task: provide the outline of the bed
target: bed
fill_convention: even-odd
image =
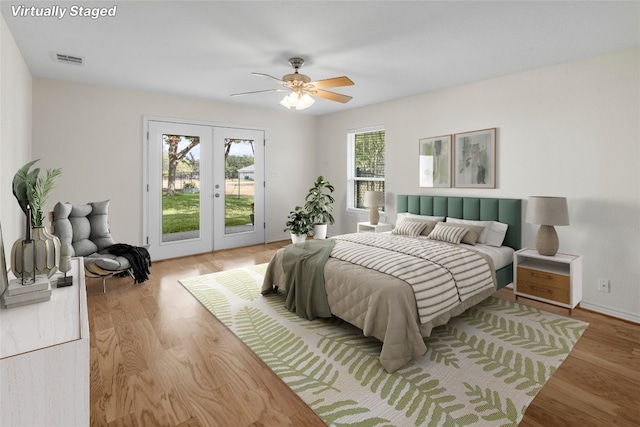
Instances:
[[[484,245],[455,244],[429,239],[424,235],[410,236],[387,233],[357,233],[332,237],[335,242],[323,267],[325,291],[330,314],[342,319],[362,330],[364,335],[374,337],[382,342],[380,364],[389,372],[393,372],[427,350],[424,339],[430,335],[433,328],[441,325],[490,296],[497,289],[510,283],[514,277],[510,253],[521,248],[521,199],[455,197],[412,195],[398,195],[396,207],[398,217],[406,217],[396,225],[399,230],[409,223],[415,224],[415,218],[428,218],[436,222],[439,217],[472,222],[491,221],[506,228],[501,248],[497,248],[497,254],[483,249]],[[286,292],[286,275],[283,261],[287,247],[278,251],[269,263],[262,289],[264,294],[278,288]],[[442,230],[452,231],[455,224],[448,226],[445,221],[437,225]],[[407,216],[414,217],[400,227]],[[495,269],[494,262],[502,263]]]

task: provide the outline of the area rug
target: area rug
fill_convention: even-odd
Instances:
[[[588,324],[501,299],[491,297],[434,331],[426,340],[428,352],[392,374],[386,373],[379,363],[380,341],[362,336],[361,331],[336,318],[307,321],[284,309],[284,295],[259,295],[267,264],[254,266],[179,280],[207,309],[230,329],[330,426],[516,426],[534,397],[568,355]]]

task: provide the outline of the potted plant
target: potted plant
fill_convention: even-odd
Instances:
[[[55,185],[57,179],[62,173],[60,168],[47,170],[44,178],[39,177],[40,168],[36,168],[30,171],[30,168],[39,160],[35,160],[26,164],[16,172],[12,183],[13,193],[26,217],[26,234],[25,239],[17,239],[12,248],[11,258],[13,272],[19,274],[23,272],[23,265],[31,265],[36,274],[46,274],[50,277],[55,273],[59,264],[60,254],[60,242],[58,238],[50,233],[44,226],[44,209],[49,196]],[[23,261],[35,257],[35,264]],[[23,242],[31,243],[25,246]]]
[[[334,224],[335,220],[332,214],[334,199],[331,195],[335,190],[331,183],[323,178],[323,176],[319,176],[306,197],[306,201],[305,208],[309,214],[315,230],[315,234],[314,238],[319,239],[325,239],[327,232],[327,223]]]
[[[305,241],[306,237],[313,234],[313,224],[308,213],[300,206],[296,206],[294,211],[291,211],[287,220],[285,231],[289,231],[291,234],[292,243],[299,243]]]
[[[193,181],[188,181],[183,184],[183,186],[182,190],[183,194],[194,194],[199,192],[199,191],[196,185]]]

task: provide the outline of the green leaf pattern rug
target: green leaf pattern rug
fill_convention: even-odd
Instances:
[[[280,295],[261,296],[260,291],[266,264],[200,276],[180,281],[207,309],[228,327],[330,426],[516,426],[533,398],[566,357],[589,324],[492,297],[435,330],[426,340],[428,352],[392,374],[387,373],[378,362],[381,345],[376,339],[364,337],[360,330],[336,318],[307,321],[284,309],[284,297]]]

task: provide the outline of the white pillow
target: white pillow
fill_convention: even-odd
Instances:
[[[476,243],[487,244],[487,238],[494,221],[485,221],[467,220],[449,217],[447,217],[446,222],[453,223],[473,225],[484,227],[484,229],[478,239]]]
[[[505,238],[508,227],[508,224],[501,223],[494,220],[489,232],[486,243],[487,245],[499,247],[502,246],[503,242]]]
[[[406,212],[402,212],[404,213],[397,213],[396,218],[396,222],[397,224],[401,222],[401,220],[408,218],[412,218],[433,221],[437,222],[440,221],[444,221],[445,217],[441,216],[437,216],[419,215]]]

